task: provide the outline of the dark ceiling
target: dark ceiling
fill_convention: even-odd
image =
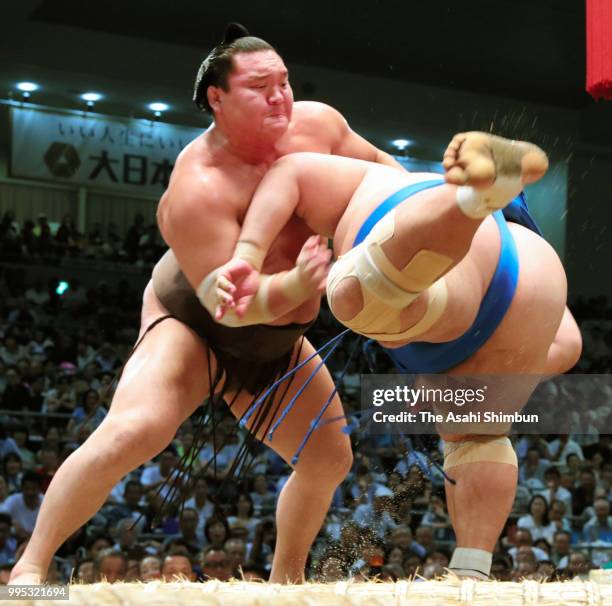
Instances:
[[[585,90],[585,4],[584,0],[374,0],[333,1],[313,0],[302,2],[273,0],[214,2],[187,0],[112,0],[91,4],[78,0],[45,0],[30,17],[35,20],[201,48],[206,52],[221,38],[225,25],[233,20],[242,22],[254,34],[274,44],[289,62],[490,94],[572,108],[586,107],[591,102]]]

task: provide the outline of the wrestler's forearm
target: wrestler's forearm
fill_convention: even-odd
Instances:
[[[321,295],[317,292],[311,291],[305,288],[301,281],[297,267],[289,271],[280,272],[271,276],[272,278],[268,292],[268,297],[267,304],[271,314],[277,319],[299,307],[310,299]]]

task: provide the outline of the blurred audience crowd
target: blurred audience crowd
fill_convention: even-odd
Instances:
[[[15,219],[15,213],[7,210],[0,221],[0,257],[4,260],[56,264],[65,259],[81,259],[131,263],[146,266],[152,265],[161,255],[166,248],[155,223],[146,224],[145,217],[140,213],[136,214],[132,224],[122,236],[116,223],[111,222],[104,228],[98,223],[94,223],[88,233],[82,233],[77,229],[73,217],[66,215],[59,221],[50,220],[46,215],[41,214],[35,219],[25,220],[21,226]]]

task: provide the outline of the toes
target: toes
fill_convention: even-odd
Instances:
[[[449,156],[445,155],[442,162],[443,168],[447,171],[454,167],[456,163],[456,157],[454,156]]]
[[[455,135],[451,141],[448,145],[444,154],[444,160],[456,160],[458,154],[462,144],[465,140],[465,136],[462,132],[461,134]]]
[[[466,133],[457,133],[453,138],[448,146],[449,149],[455,150],[455,151],[459,149],[466,139],[467,135]]]
[[[538,148],[526,153],[521,160],[521,170],[523,182],[527,184],[532,183],[538,180],[547,172],[549,164],[546,154]]]
[[[448,183],[458,185],[464,185],[467,181],[467,176],[465,172],[460,166],[454,166],[445,172],[445,178]]]
[[[464,133],[460,133],[455,135],[445,150],[442,163],[444,168],[447,172],[457,165],[461,167],[465,167],[465,161],[462,160],[462,146],[468,136]],[[460,178],[456,172],[452,178]]]
[[[467,181],[476,188],[489,186],[495,181],[496,175],[494,164],[489,157],[476,153],[466,154],[464,169],[467,176]]]

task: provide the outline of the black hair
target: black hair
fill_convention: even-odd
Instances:
[[[113,547],[103,549],[99,552],[94,560],[94,569],[99,576],[100,569],[103,562],[106,558],[121,558],[127,567],[127,558],[126,554],[122,551]]]
[[[221,523],[225,528],[225,536],[223,542],[229,538],[230,534],[230,530],[229,525],[225,517],[216,516],[212,516],[206,520],[204,531],[204,535],[206,539],[209,543],[211,542],[210,531],[210,527],[217,523]]]
[[[501,565],[508,571],[512,570],[512,563],[511,563],[508,555],[499,555],[494,557],[492,561],[492,565]]]
[[[124,495],[125,493],[129,487],[133,486],[137,486],[139,489],[143,489],[144,491],[144,487],[139,480],[130,480],[125,484],[124,489]]]
[[[194,559],[188,551],[185,542],[181,546],[181,541],[172,541],[171,544],[172,546],[166,554],[160,559],[162,570],[169,557],[182,557],[188,560],[191,568],[193,568],[194,564]]]
[[[80,571],[80,568],[85,564],[90,563],[95,565],[93,558],[83,558],[85,559],[80,559],[76,564],[74,568],[73,577],[77,578]]]
[[[252,498],[248,492],[240,492],[236,497],[232,509],[234,515],[238,516],[238,500],[242,497],[249,501],[250,505],[247,515],[250,517],[252,517],[254,513],[254,504]]]
[[[114,541],[109,535],[101,533],[96,533],[86,539],[85,544],[86,549],[89,550],[93,546],[95,542],[101,539],[104,540],[112,546],[114,543]]]
[[[544,504],[544,511],[542,519],[542,526],[548,526],[550,522],[549,517],[549,508],[548,503],[545,497],[540,494],[535,494],[530,500],[528,504],[528,511],[531,516],[531,508],[533,503],[537,500],[541,500]]]
[[[239,53],[249,53],[266,50],[277,52],[275,48],[267,42],[259,38],[250,35],[247,29],[239,23],[230,23],[226,28],[222,42],[215,46],[201,64],[197,74],[194,88],[193,101],[200,110],[212,114],[213,111],[208,101],[207,92],[209,86],[216,86],[228,91],[227,78],[233,67],[233,56]]]
[[[198,517],[199,515],[199,513],[197,509],[192,507],[184,507],[180,513],[179,518],[182,519],[183,519],[184,514],[187,512],[195,512]]]
[[[35,472],[30,470],[25,472],[24,473],[21,479],[21,488],[27,483],[31,483],[36,484],[41,489],[41,477]]]

